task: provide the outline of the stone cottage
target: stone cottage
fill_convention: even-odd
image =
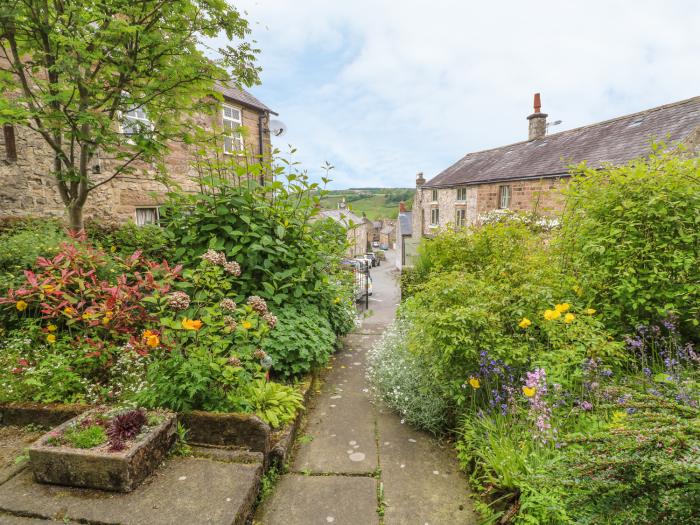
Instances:
[[[28,128],[6,125],[0,134],[0,217],[43,216],[65,217],[65,208],[50,172],[53,168],[53,153],[40,136]],[[90,193],[84,209],[85,218],[99,216],[101,220],[123,221],[132,220],[140,225],[158,222],[159,215],[158,208],[170,186],[176,185],[187,191],[198,191],[197,172],[192,165],[194,154],[183,142],[171,142],[164,162],[169,181],[165,183],[154,165],[143,162],[137,165],[137,173],[116,177]],[[269,154],[271,149],[269,125],[270,115],[277,114],[248,92],[231,85],[219,85],[216,90],[224,97],[215,113],[196,116],[207,128],[223,130],[223,155],[238,162],[246,162]],[[148,123],[148,116],[142,109],[125,114],[118,124],[126,135],[135,122]],[[92,166],[93,180],[98,184],[111,174],[107,160],[97,158]]]
[[[341,225],[346,231],[348,247],[346,253],[346,257],[354,257],[363,255],[367,252],[369,239],[371,239],[373,226],[372,222],[363,217],[359,217],[351,211],[344,207],[339,207],[338,209],[332,210],[321,210],[314,220],[330,219]]]
[[[662,140],[673,144],[682,143],[695,150],[700,144],[700,96],[555,134],[548,134],[547,114],[541,112],[540,94],[534,96],[534,112],[527,117],[529,124],[528,140],[479,152],[470,153],[428,181],[419,173],[416,179],[417,189],[413,207],[412,237],[430,236],[447,225],[462,226],[478,222],[479,216],[492,210],[505,209],[554,215],[561,211],[563,202],[560,190],[570,176],[567,166],[585,161],[592,167],[601,167],[605,164],[619,165],[649,153],[650,140]]]

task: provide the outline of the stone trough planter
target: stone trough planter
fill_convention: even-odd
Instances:
[[[95,409],[84,413],[62,424],[43,436],[29,448],[30,463],[36,482],[121,492],[130,492],[144,480],[162,462],[176,438],[176,416],[171,412],[157,411],[160,421],[152,426],[144,426],[142,431],[135,437],[124,442],[125,449],[115,451],[109,449],[109,445],[103,445],[92,448],[76,448],[60,440],[57,436],[61,436],[68,430],[82,424],[85,419],[92,417],[102,409]]]

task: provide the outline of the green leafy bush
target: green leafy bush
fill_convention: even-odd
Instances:
[[[598,170],[581,165],[574,170],[575,177],[567,192],[567,205],[562,224],[561,256],[565,264],[579,281],[584,297],[592,303],[599,305],[611,325],[620,333],[633,330],[636,325],[649,323],[664,317],[670,312],[679,316],[687,333],[700,340],[700,307],[700,159],[664,151],[665,145],[657,143],[651,156],[633,161],[626,165]]]
[[[299,410],[303,409],[303,397],[294,387],[272,382],[267,382],[263,380],[252,382],[248,389],[248,397],[252,405],[252,411],[259,417],[273,428],[278,428],[293,420]]]
[[[262,344],[262,348],[273,360],[273,372],[276,376],[287,378],[298,376],[308,373],[316,367],[324,365],[334,350],[335,336],[328,320],[317,307],[308,304],[306,307],[288,306],[275,310],[277,317],[277,326]]]
[[[168,260],[173,260],[174,244],[166,235],[164,229],[157,225],[150,225],[138,226],[131,221],[124,224],[107,224],[91,220],[86,223],[86,233],[91,242],[106,252],[115,252],[124,256],[129,256],[139,250],[146,258],[157,261]]]
[[[7,223],[0,233],[0,291],[5,290],[21,281],[23,270],[31,269],[39,256],[51,257],[58,253],[61,243],[67,240],[67,235],[60,222],[48,220],[25,220]]]
[[[239,262],[244,270],[237,280],[241,296],[258,295],[276,305],[292,302],[312,301],[319,305],[319,297],[326,293],[328,284],[337,269],[337,259],[329,257],[328,242],[329,230],[320,236],[312,222],[319,212],[318,184],[309,182],[305,174],[287,173],[285,183],[278,180],[261,185],[251,182],[245,167],[235,164],[221,167],[234,172],[233,180],[208,178],[203,183],[204,192],[195,194],[172,194],[171,199],[162,209],[162,217],[166,224],[165,233],[177,246],[174,257],[187,266],[196,265],[198,258],[208,249],[223,251],[226,256]],[[335,236],[344,242],[344,233],[336,229]]]

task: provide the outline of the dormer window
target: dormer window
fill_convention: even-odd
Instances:
[[[242,114],[239,109],[225,104],[222,109],[222,114],[224,133],[224,154],[236,154],[243,151],[243,138],[240,129],[242,126]]]

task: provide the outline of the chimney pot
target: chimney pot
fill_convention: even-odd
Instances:
[[[546,135],[547,128],[546,119],[548,115],[541,112],[541,98],[540,93],[534,93],[534,113],[528,116],[527,118],[529,122],[528,131],[528,141],[543,139]]]
[[[423,185],[426,181],[423,175],[423,172],[419,172],[416,177],[416,187],[419,187]]]

